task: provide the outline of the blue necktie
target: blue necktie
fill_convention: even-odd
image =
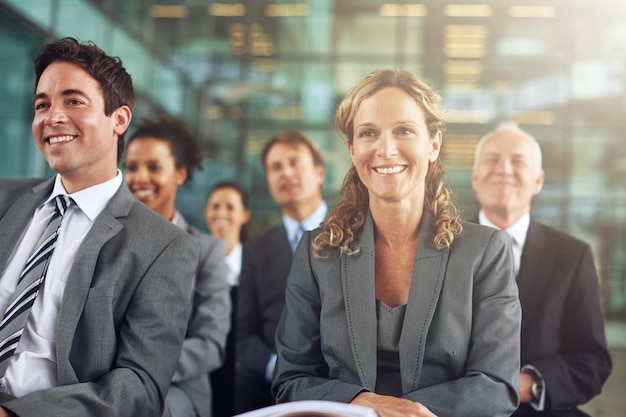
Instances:
[[[295,251],[300,240],[305,230],[302,224],[299,224],[294,239],[291,243],[292,253],[295,253]]]
[[[55,196],[55,211],[43,234],[37,243],[36,248],[28,259],[18,280],[18,284],[0,324],[0,376],[4,376],[12,355],[16,349],[24,329],[30,310],[43,283],[48,267],[50,259],[56,243],[62,218],[70,205],[72,200],[66,195]]]

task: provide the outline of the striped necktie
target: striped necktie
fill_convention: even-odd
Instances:
[[[0,324],[0,376],[4,376],[9,363],[23,332],[29,313],[45,277],[51,256],[55,246],[62,218],[72,201],[68,196],[64,195],[55,196],[55,211],[43,234],[37,243],[33,252],[28,259],[18,280],[18,284]]]

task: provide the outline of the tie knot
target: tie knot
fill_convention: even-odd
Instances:
[[[73,202],[73,201],[69,196],[65,195],[57,195],[55,198],[55,206],[56,204],[55,210],[63,217],[65,213],[70,206]]]

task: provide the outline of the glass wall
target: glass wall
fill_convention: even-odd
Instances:
[[[49,0],[0,0],[0,54],[3,76],[0,82],[0,131],[8,145],[0,155],[0,176],[29,176],[49,174],[31,139],[32,60],[43,41],[67,35],[95,42],[112,54],[120,56],[133,76],[139,97],[133,124],[142,117],[166,113],[184,118],[201,139],[206,163],[191,185],[180,193],[179,209],[197,226],[206,230],[202,210],[209,187],[220,179],[237,179],[252,193],[253,233],[261,232],[280,218],[277,207],[269,197],[259,157],[261,146],[277,129],[292,128],[302,130],[321,145],[328,164],[324,193],[331,205],[351,160],[333,125],[335,107],[350,87],[363,76],[375,68],[403,68],[422,74],[441,92],[450,115],[442,154],[448,170],[448,180],[460,201],[465,217],[475,217],[478,207],[469,181],[474,146],[479,137],[504,120],[514,120],[538,139],[543,150],[546,181],[543,191],[534,199],[533,214],[538,219],[591,243],[602,282],[603,301],[608,318],[626,321],[626,153],[623,137],[626,127],[626,2],[619,0],[547,0],[530,2],[513,0],[390,2],[374,0],[177,0]]]

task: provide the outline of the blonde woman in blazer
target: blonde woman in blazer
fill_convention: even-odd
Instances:
[[[512,253],[508,236],[503,232],[460,221],[443,181],[443,169],[438,160],[445,115],[439,107],[440,97],[420,79],[407,71],[376,70],[357,84],[340,105],[335,122],[345,136],[353,163],[345,179],[340,198],[327,222],[319,229],[305,234],[295,254],[286,289],[286,304],[276,335],[278,357],[273,389],[277,402],[320,399],[356,404],[373,408],[381,416],[508,416],[516,409],[519,338],[521,314],[516,286],[512,276]]]

